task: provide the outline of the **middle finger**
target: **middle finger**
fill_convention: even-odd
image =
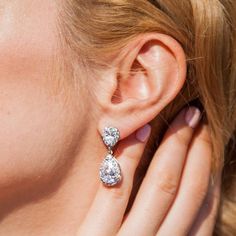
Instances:
[[[151,163],[132,207],[121,228],[120,235],[155,235],[157,229],[161,223],[173,200],[177,191],[190,142],[193,135],[194,129],[197,125],[200,119],[201,115],[200,111],[196,107],[191,107],[183,110],[176,118],[167,132]]]

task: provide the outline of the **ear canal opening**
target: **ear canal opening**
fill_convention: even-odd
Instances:
[[[129,80],[131,81],[137,74],[141,73],[146,76],[147,76],[147,72],[143,67],[140,62],[136,59],[135,60],[132,65],[132,66],[128,75],[125,79],[125,80]],[[122,96],[122,92],[121,90],[119,81],[121,80],[120,78],[124,75],[120,74],[117,79],[118,79],[118,86],[116,90],[113,95],[111,100],[113,104],[118,104],[122,102],[123,102],[124,98]],[[141,96],[141,94],[138,95]]]
[[[141,72],[146,73],[146,71],[137,59],[136,58],[131,68],[130,74],[132,75],[138,72]]]

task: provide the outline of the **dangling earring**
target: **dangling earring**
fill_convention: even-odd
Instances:
[[[117,184],[121,181],[122,176],[121,175],[121,169],[119,164],[113,153],[112,149],[120,139],[120,133],[118,129],[114,127],[105,127],[103,131],[102,138],[104,143],[107,147],[108,149],[108,153],[101,164],[99,174],[100,172],[100,178],[103,183],[108,186],[113,186]]]

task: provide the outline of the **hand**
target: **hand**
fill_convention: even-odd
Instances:
[[[122,236],[126,235],[145,236],[150,236],[154,235],[167,236],[197,235],[206,236],[212,235],[219,202],[221,174],[219,170],[217,182],[216,180],[213,186],[210,181],[212,152],[208,128],[206,124],[202,124],[198,125],[200,118],[200,111],[193,108],[183,110],[173,122],[167,131],[159,147],[154,156],[132,206],[127,215],[124,215],[129,199],[131,193],[134,174],[143,152],[147,138],[144,142],[144,131],[146,130],[146,139],[150,132],[150,126],[145,126],[146,129],[140,130],[119,142],[118,148],[121,152],[116,156],[120,164],[122,170],[123,178],[122,182],[117,186],[109,188],[101,184],[98,190],[87,216],[79,227],[77,236],[108,236],[117,235]],[[140,141],[136,138],[142,134]]]

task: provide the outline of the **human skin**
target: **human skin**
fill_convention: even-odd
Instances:
[[[74,92],[74,96],[70,96],[70,102],[66,102],[68,95],[56,89],[56,80],[51,73],[52,67],[52,61],[54,57],[57,43],[55,19],[56,15],[56,6],[54,1],[29,1],[1,1],[0,54],[0,73],[1,97],[0,122],[1,172],[0,176],[1,196],[1,224],[0,235],[6,235],[25,234],[18,229],[19,225],[28,225],[29,232],[34,223],[39,227],[54,228],[55,221],[59,225],[64,224],[66,218],[75,214],[74,209],[81,208],[78,218],[83,214],[83,208],[89,204],[97,182],[97,178],[89,178],[89,171],[86,175],[91,182],[84,181],[79,185],[79,179],[83,179],[86,172],[85,166],[89,166],[92,173],[96,171],[97,163],[90,160],[96,152],[99,156],[101,150],[97,150],[98,142],[94,140],[85,143],[82,139],[87,137],[86,132],[91,137],[95,137],[97,133],[96,127],[88,122],[89,102],[85,108],[81,109],[81,97]],[[83,190],[82,185],[86,186],[87,191],[91,193],[91,197],[86,196],[83,201],[79,200],[80,186]],[[73,178],[61,187],[60,181],[66,176],[68,168]],[[77,207],[73,206],[67,207],[68,200],[71,205],[73,201]],[[48,196],[54,192],[54,201]],[[77,190],[73,193],[67,188]],[[39,199],[43,205],[36,203]],[[105,146],[100,154],[104,154]],[[62,231],[64,227],[58,227]],[[73,94],[72,89],[69,94]],[[79,155],[81,159],[78,163]],[[60,213],[61,209],[64,213]]]
[[[110,115],[113,108],[109,110],[106,101],[106,96],[99,92],[99,97],[103,97],[103,109],[96,120],[91,114],[97,104],[93,104],[88,95],[73,89],[65,75],[63,89],[57,87],[57,72],[54,68],[54,60],[57,55],[59,42],[57,31],[57,2],[46,0],[15,0],[13,1],[0,1],[1,16],[0,27],[0,85],[1,89],[0,98],[0,162],[1,170],[0,175],[1,201],[0,210],[1,214],[0,235],[79,235],[82,230],[91,229],[96,226],[96,220],[86,222],[90,215],[98,217],[91,209],[97,196],[97,191],[105,191],[103,200],[113,202],[112,196],[119,196],[123,191],[124,184],[114,190],[108,189],[101,185],[98,176],[99,165],[107,151],[99,135],[104,125],[108,121],[116,126],[120,126],[122,140],[120,150],[129,143],[129,137],[133,137],[135,131],[149,121],[173,99],[184,82],[184,61],[180,50],[175,48],[177,60],[168,53],[159,45],[158,54],[165,63],[174,63],[171,71],[164,70],[161,74],[163,78],[175,75],[178,68],[183,78],[173,90],[163,83],[163,93],[168,91],[171,95],[167,100],[162,99],[156,108],[149,106],[150,102],[144,106],[149,108],[141,115],[140,123],[132,118],[128,119],[132,103],[126,103],[123,107],[119,107],[112,120]],[[148,98],[147,94],[155,87],[155,80],[148,87],[143,77],[137,80],[143,86],[134,90],[132,86],[137,87],[135,82],[128,85],[121,83],[122,94],[124,101],[131,90],[133,98],[138,99],[137,92],[143,92],[143,98]],[[141,156],[145,143],[141,143],[136,147],[131,145],[130,149],[135,153],[134,157],[138,160]],[[128,168],[125,155],[117,157],[121,162],[122,171]],[[211,158],[208,145],[203,141],[200,149],[207,153],[206,158]],[[135,227],[127,223],[119,234],[124,235]],[[207,132],[200,131],[207,128],[198,130],[202,135],[196,135],[196,140],[208,139]],[[148,52],[141,60],[149,66],[150,59]],[[153,35],[140,40],[138,45],[154,39]],[[211,220],[209,225],[200,230],[210,230],[215,222]],[[187,148],[185,144],[177,141],[174,145]],[[216,214],[216,207],[210,214],[210,219]],[[187,141],[189,146],[193,134],[190,134]],[[156,97],[160,98],[160,94],[154,94],[150,101]],[[188,226],[197,232],[201,227],[194,229],[192,224]],[[136,105],[135,109],[139,111],[144,110]],[[199,148],[193,149],[192,153],[199,152]],[[107,206],[107,212],[112,211],[112,207]],[[117,221],[124,216],[121,211]],[[158,36],[161,41],[169,38]],[[209,169],[210,164],[205,166],[207,174]],[[132,43],[128,49],[136,49]],[[195,203],[196,199],[190,198],[191,203]],[[126,200],[129,193],[125,192],[124,196]],[[170,149],[166,145],[163,152]],[[154,204],[162,204],[162,199]],[[131,175],[125,179],[133,180]],[[111,231],[117,230],[117,224]],[[136,164],[130,168],[131,173]],[[174,45],[169,41],[170,48]],[[180,67],[174,65],[177,61]],[[207,191],[208,185],[202,192]],[[139,212],[133,216],[140,216]],[[127,59],[132,60],[132,55]],[[121,58],[117,57],[116,63]],[[189,128],[187,132],[193,132]],[[164,236],[165,228],[162,228]],[[205,172],[203,167],[200,171]]]

